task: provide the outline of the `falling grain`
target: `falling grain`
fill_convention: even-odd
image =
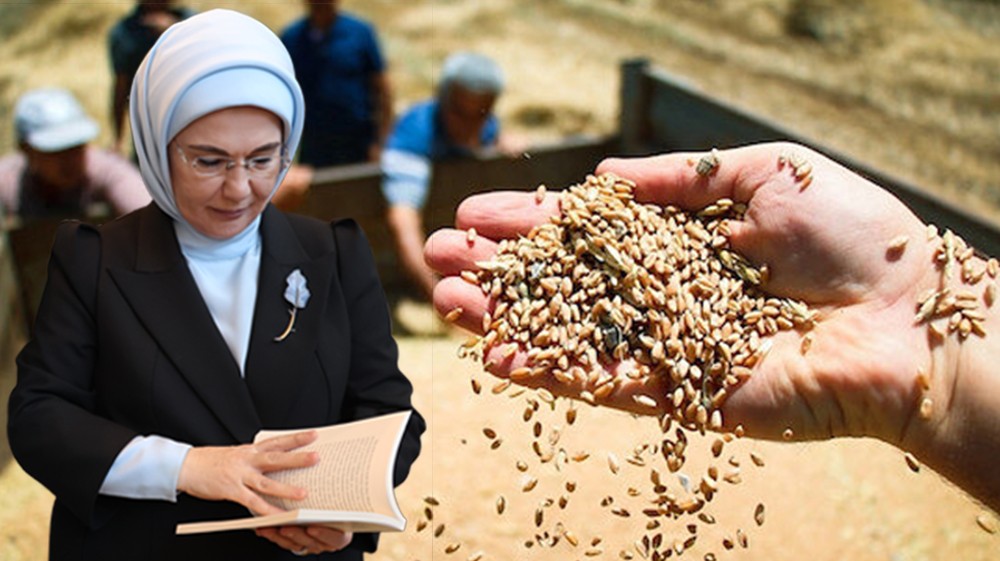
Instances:
[[[737,529],[736,532],[737,541],[742,548],[747,549],[749,544],[747,535],[741,529]]]
[[[931,398],[926,397],[922,399],[919,410],[919,414],[922,419],[927,420],[931,418],[933,411],[933,402]]]
[[[977,523],[982,530],[990,534],[996,534],[998,530],[995,518],[984,512],[979,514],[976,519]]]
[[[526,477],[522,480],[522,484],[521,488],[523,492],[530,492],[536,487],[538,483],[538,479],[530,476],[524,476]]]

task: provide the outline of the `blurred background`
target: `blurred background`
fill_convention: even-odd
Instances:
[[[639,56],[692,88],[921,188],[992,226],[1000,225],[1000,1],[990,0],[344,0],[341,7],[376,25],[393,87],[396,113],[433,93],[442,60],[452,51],[472,49],[493,56],[506,72],[508,86],[495,109],[505,128],[540,146],[578,137],[613,137],[621,132],[621,62]],[[626,466],[620,475],[610,475],[603,460],[609,451],[623,458],[637,445],[655,439],[655,425],[620,414],[587,408],[566,436],[591,452],[591,459],[558,472],[550,464],[533,466],[541,484],[532,494],[522,493],[515,460],[531,455],[529,427],[520,420],[527,397],[471,393],[470,376],[492,385],[473,363],[454,357],[462,337],[441,326],[420,298],[393,298],[403,367],[416,386],[415,403],[431,423],[424,452],[398,496],[411,523],[406,533],[385,536],[376,559],[465,559],[479,549],[490,559],[582,559],[585,547],[526,548],[536,532],[531,516],[539,500],[558,496],[564,479],[580,481],[580,493],[559,516],[585,542],[601,534],[604,559],[616,559],[644,531],[639,521],[613,518],[598,502],[608,493],[624,500],[628,486],[645,487],[648,472]],[[904,561],[946,559],[983,560],[1000,558],[1000,538],[977,525],[979,515],[996,527],[996,518],[926,469],[912,474],[899,452],[875,442],[859,440],[802,445],[739,442],[734,452],[759,451],[767,461],[765,469],[745,469],[744,483],[725,490],[722,507],[730,523],[702,533],[690,559],[714,550],[721,559],[842,559]],[[111,145],[110,96],[112,77],[107,48],[108,29],[135,6],[125,1],[37,0],[13,3],[0,0],[0,155],[14,150],[13,104],[28,89],[56,85],[70,89],[103,127],[97,145]],[[0,560],[44,559],[51,496],[18,468],[0,436]],[[190,2],[181,3],[197,11],[223,6],[250,14],[277,31],[304,13],[304,1]],[[0,428],[6,424],[6,397],[13,383],[13,356],[23,335],[8,314],[2,339],[11,341],[0,356]],[[435,518],[448,526],[440,538],[415,530],[428,494],[440,499]],[[750,549],[726,552],[717,544],[738,526],[749,532]],[[504,445],[491,451],[480,430],[487,425],[505,437]],[[756,528],[751,515],[758,501],[767,505],[767,523]],[[511,502],[510,512],[498,517],[493,504],[501,493]],[[443,552],[448,543],[462,543],[461,550],[449,556]],[[563,404],[547,420],[562,425]],[[707,444],[696,440],[691,446],[707,455]]]

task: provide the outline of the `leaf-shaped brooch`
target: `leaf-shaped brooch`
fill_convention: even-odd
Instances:
[[[284,297],[291,305],[289,310],[290,318],[288,325],[282,333],[274,338],[274,341],[279,342],[283,341],[293,332],[298,309],[304,309],[310,296],[310,292],[308,288],[306,279],[299,269],[295,269],[288,276],[286,280],[287,285],[284,293]]]

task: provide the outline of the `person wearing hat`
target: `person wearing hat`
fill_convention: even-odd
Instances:
[[[304,106],[287,51],[268,27],[238,12],[212,9],[169,28],[154,46],[140,68],[131,91],[130,116],[142,177],[155,203],[99,227],[69,221],[60,227],[53,245],[48,278],[32,337],[18,358],[17,383],[9,398],[8,441],[19,464],[55,495],[50,534],[51,560],[276,560],[308,555],[321,559],[357,560],[377,546],[377,535],[343,532],[319,526],[294,526],[179,536],[174,531],[179,522],[237,518],[280,511],[267,498],[301,499],[304,490],[276,482],[270,472],[315,465],[314,455],[296,450],[316,437],[305,430],[251,445],[259,429],[295,429],[328,425],[411,409],[412,386],[399,369],[387,306],[365,236],[352,220],[329,223],[283,212],[269,204],[301,136]],[[414,410],[399,447],[393,479],[400,484],[419,452],[424,420]]]
[[[86,114],[75,97],[68,90],[57,88],[43,88],[27,92],[19,98],[14,108],[16,137],[19,151],[0,158],[0,204],[9,218],[19,217],[23,220],[47,217],[71,216],[80,217],[90,214],[96,204],[107,203],[115,214],[123,214],[148,204],[150,200],[138,171],[132,164],[116,154],[89,145],[99,132],[98,124]]]
[[[432,295],[435,276],[423,260],[424,229],[421,213],[428,197],[433,162],[456,158],[468,157],[480,150],[499,147],[505,152],[511,152],[510,142],[500,138],[500,124],[492,109],[504,88],[504,77],[499,65],[489,57],[471,52],[461,52],[450,55],[445,62],[435,98],[416,104],[398,120],[387,141],[381,160],[383,176],[382,192],[388,206],[387,222],[395,243],[401,266],[429,301]]]

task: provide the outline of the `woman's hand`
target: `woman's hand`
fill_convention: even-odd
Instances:
[[[178,481],[178,490],[199,498],[210,500],[228,500],[243,505],[256,515],[276,514],[283,511],[266,500],[265,496],[294,500],[304,500],[307,493],[305,489],[278,482],[266,476],[268,472],[315,466],[319,460],[318,453],[295,451],[316,440],[316,431],[304,431],[272,438],[254,444],[224,447],[195,447],[190,450],[182,466]],[[257,529],[256,534],[300,555],[337,551],[344,548],[351,542],[354,534],[320,526],[283,526]]]
[[[303,500],[306,496],[306,490],[270,479],[266,474],[273,471],[314,466],[319,460],[318,454],[314,452],[303,452],[294,450],[313,442],[317,436],[314,430],[275,437],[258,443],[238,446],[214,447],[195,447],[189,451],[182,465],[177,484],[178,490],[199,498],[209,500],[227,500],[243,505],[256,515],[276,514],[283,511],[265,500],[264,496],[296,500]]]
[[[262,528],[255,530],[258,536],[266,538],[281,547],[300,555],[315,554],[338,551],[349,545],[353,537],[353,532],[345,532],[322,526],[285,526],[279,527]]]
[[[807,354],[802,352],[802,333],[782,332],[773,338],[773,348],[746,383],[731,394],[723,409],[726,426],[742,424],[750,435],[777,439],[789,427],[799,439],[824,438],[841,435],[872,435],[899,444],[920,400],[916,378],[919,367],[928,371],[933,366],[925,326],[913,322],[918,294],[937,283],[940,273],[933,265],[933,248],[923,224],[893,196],[827,158],[804,147],[787,144],[767,144],[720,152],[721,164],[708,176],[699,175],[692,164],[703,154],[677,154],[632,160],[607,160],[598,167],[598,173],[612,173],[636,182],[636,200],[697,210],[723,197],[748,204],[743,221],[730,221],[730,246],[756,264],[768,264],[771,279],[762,288],[772,294],[804,300],[822,313]],[[539,204],[532,193],[494,193],[469,198],[460,206],[456,220],[459,229],[475,228],[480,236],[470,245],[464,232],[448,230],[435,233],[426,245],[426,261],[445,277],[435,289],[435,306],[443,314],[459,306],[464,310],[458,324],[479,332],[481,316],[491,305],[479,289],[455,276],[462,270],[475,270],[475,261],[488,259],[496,252],[496,240],[522,235],[559,212],[558,197],[548,196]],[[650,409],[637,408],[630,395],[640,388],[626,383],[603,403],[650,414]],[[502,376],[524,363],[523,352],[503,361],[497,349],[486,355],[494,373]],[[810,183],[797,178],[788,156],[812,166]],[[571,395],[588,388],[549,384],[549,390]],[[909,240],[902,253],[888,251],[891,241],[905,235]],[[666,399],[659,400],[661,412],[669,407]]]

